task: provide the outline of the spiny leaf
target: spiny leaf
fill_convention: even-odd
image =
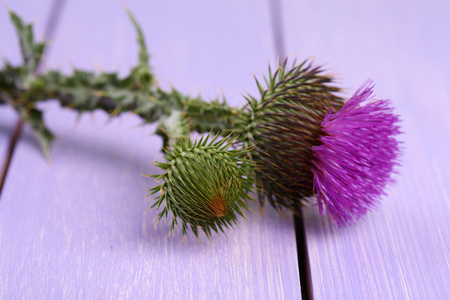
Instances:
[[[137,33],[137,39],[139,47],[139,61],[138,65],[140,66],[144,66],[148,67],[149,60],[149,56],[146,45],[143,33],[137,21],[133,15],[130,10],[127,9],[127,11],[128,15],[134,26]]]
[[[42,112],[36,109],[37,108],[33,108],[29,110],[21,109],[19,111],[21,117],[33,130],[37,137],[42,150],[47,160],[51,162],[50,151],[51,143],[55,138],[51,131],[47,129],[44,123],[42,116]]]
[[[28,24],[28,26],[18,15],[9,10],[10,18],[18,34],[20,42],[20,46],[25,67],[29,74],[34,73],[38,65],[43,53],[45,47],[45,43],[35,43],[33,33],[32,25]]]

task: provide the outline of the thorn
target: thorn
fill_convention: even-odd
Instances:
[[[121,0],[121,2],[124,8],[127,12],[129,11],[128,4],[127,6],[126,0]]]
[[[9,13],[11,11],[5,0],[2,1],[5,8],[8,12]]]
[[[259,213],[263,216],[265,216],[265,211],[264,206],[260,206],[259,211]]]

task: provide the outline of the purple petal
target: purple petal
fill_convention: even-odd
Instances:
[[[398,158],[400,153],[399,144],[395,137],[400,132],[399,123],[399,117],[393,113],[393,109],[389,100],[373,100],[373,86],[371,81],[367,81],[343,106],[337,113],[329,111],[321,124],[323,133],[320,139],[321,145],[313,147],[314,158],[312,170],[314,178],[314,191],[317,192],[319,212],[324,215],[324,206],[327,213],[334,221],[336,225],[341,226],[355,221],[365,215],[367,211],[378,204],[386,185],[393,182],[391,175],[398,162]]]

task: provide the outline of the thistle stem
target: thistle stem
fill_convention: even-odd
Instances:
[[[48,155],[50,144],[54,138],[51,132],[46,128],[42,118],[42,114],[35,106],[37,102],[53,99],[58,100],[61,106],[73,109],[81,113],[98,109],[104,110],[113,117],[123,112],[131,112],[140,116],[145,123],[160,122],[157,132],[164,139],[164,147],[168,148],[171,143],[175,143],[181,138],[187,138],[190,132],[195,131],[202,133],[213,131],[214,133],[231,131],[239,113],[238,109],[230,107],[223,101],[214,100],[206,103],[202,98],[186,96],[174,89],[168,92],[164,91],[155,84],[153,73],[148,63],[149,57],[142,31],[132,14],[128,13],[137,33],[139,48],[138,63],[126,78],[120,78],[114,73],[97,73],[76,70],[70,75],[65,75],[57,71],[51,70],[44,74],[36,74],[35,69],[42,57],[45,44],[34,42],[32,26],[27,24],[17,15],[10,11],[10,16],[20,39],[23,58],[23,64],[18,67],[12,66],[6,62],[4,68],[0,72],[0,104],[9,104],[20,114],[21,118],[33,128],[38,137],[44,151]]]
[[[10,68],[0,71],[0,104],[11,104],[23,117],[26,108],[34,108],[35,103],[53,99],[58,100],[61,106],[73,109],[79,112],[92,111],[98,109],[102,110],[113,116],[126,112],[135,113],[143,119],[145,123],[161,122],[156,133],[162,137],[166,148],[181,137],[186,138],[192,130],[201,133],[210,132],[212,127],[214,133],[231,131],[240,110],[229,106],[223,101],[215,100],[211,102],[207,102],[199,97],[192,98],[181,93],[174,89],[169,92],[164,91],[158,87],[152,86],[143,89],[135,84],[130,86],[128,78],[120,80],[109,74],[95,75],[91,73],[76,71],[70,76],[65,76],[58,72],[52,71],[36,77],[25,86],[20,79],[21,68]]]

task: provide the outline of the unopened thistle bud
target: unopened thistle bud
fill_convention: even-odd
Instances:
[[[230,149],[232,143],[225,138],[215,143],[217,135],[212,141],[208,142],[209,135],[192,144],[190,140],[186,143],[182,142],[173,146],[172,151],[166,151],[166,162],[159,162],[155,164],[165,172],[161,175],[151,175],[162,183],[150,190],[150,195],[154,194],[158,195],[152,207],[164,206],[162,210],[157,216],[158,222],[163,216],[166,220],[169,212],[173,215],[169,233],[174,231],[180,219],[184,237],[189,229],[198,237],[199,230],[204,231],[207,236],[211,237],[212,233],[224,232],[224,228],[229,228],[238,222],[238,214],[244,217],[244,211],[248,209],[246,201],[250,199],[249,194],[253,184],[253,166],[245,157],[246,150],[236,150]]]

